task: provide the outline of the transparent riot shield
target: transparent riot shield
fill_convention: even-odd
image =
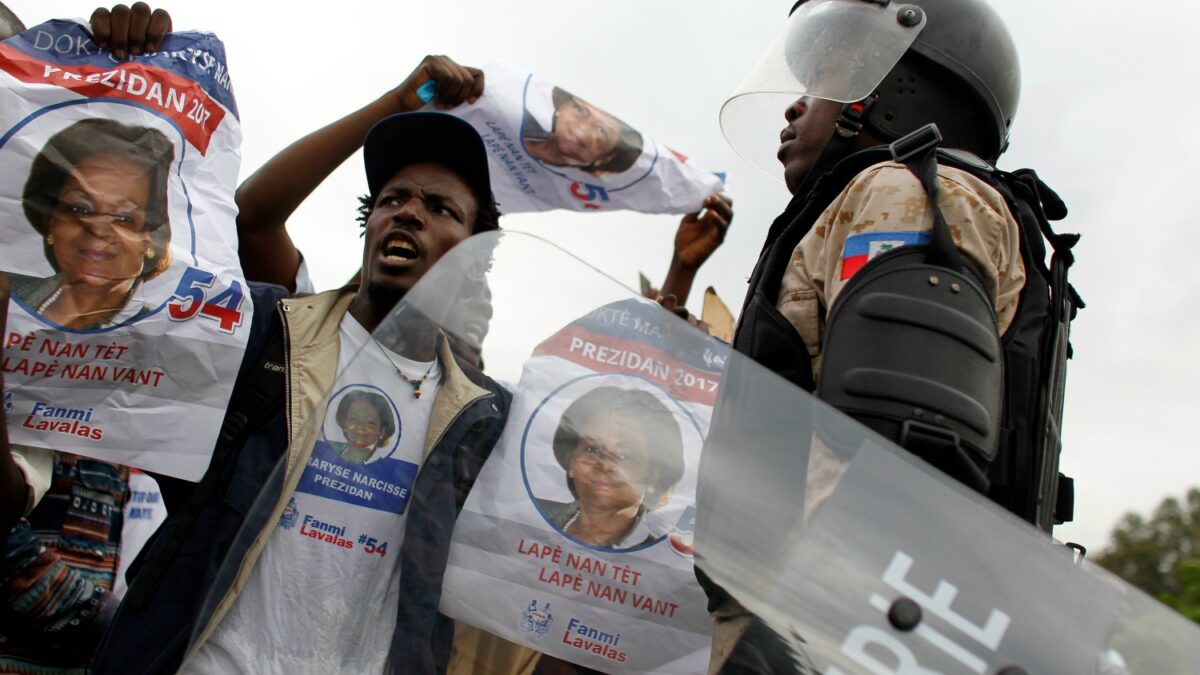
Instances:
[[[708,592],[720,616],[754,615],[765,629],[751,632],[764,671],[787,673],[1200,673],[1200,633],[1194,625],[866,429],[555,246],[527,235],[493,233],[472,238],[444,256],[370,336],[347,336],[317,395],[290,393],[294,416],[306,418],[246,519],[194,629],[186,669],[239,665],[260,672],[706,673],[712,636]],[[693,565],[711,581],[707,592],[694,580]],[[426,415],[415,414],[414,401],[431,403]],[[388,399],[372,411],[370,392]]]

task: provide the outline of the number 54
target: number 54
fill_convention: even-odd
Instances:
[[[244,294],[240,283],[234,280],[228,288],[208,301],[206,290],[211,288],[215,278],[214,274],[190,266],[183,275],[167,307],[169,318],[174,321],[187,321],[198,313],[217,322],[220,331],[231,334],[242,322],[242,313],[240,309]]]

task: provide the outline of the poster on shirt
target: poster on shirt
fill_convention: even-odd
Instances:
[[[13,443],[57,449],[191,480],[199,479],[207,465],[247,341],[252,307],[238,262],[233,195],[239,168],[240,129],[222,43],[210,33],[172,33],[157,52],[121,61],[95,46],[84,24],[56,19],[0,43],[0,209],[0,266],[12,289],[2,363],[9,435]]]
[[[612,113],[556,85],[540,79],[524,68],[503,62],[492,62],[484,67],[486,82],[484,94],[473,104],[463,104],[448,111],[474,125],[488,150],[491,179],[496,200],[504,213],[532,212],[559,209],[594,211],[626,209],[649,213],[684,213],[700,211],[704,198],[723,191],[724,177],[695,165],[688,157],[646,136]]]
[[[539,344],[523,368],[503,435],[473,488],[455,527],[441,605],[443,613],[540,652],[606,672],[703,672],[709,654],[710,632],[705,596],[694,578],[692,555],[696,471],[728,347],[695,331],[648,300],[632,299],[605,305],[568,325]]]
[[[414,480],[423,461],[425,443],[443,372],[440,360],[416,360],[381,346],[349,313],[339,323],[336,377],[326,403],[317,407],[313,443],[291,455],[298,477],[256,565],[218,631],[198,651],[192,664],[197,672],[226,672],[237,669],[229,654],[245,672],[272,672],[285,663],[302,672],[385,673],[400,595],[401,557]],[[305,598],[304,602],[290,603],[280,612],[280,598]]]

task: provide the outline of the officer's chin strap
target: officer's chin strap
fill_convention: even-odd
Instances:
[[[854,152],[855,139],[861,131],[866,117],[878,97],[875,93],[862,101],[846,104],[835,124],[834,133],[799,186],[793,193],[793,197],[787,208],[774,222],[770,228],[764,243],[764,253],[803,209],[823,177],[830,173],[838,163]]]
[[[841,114],[835,124],[835,136],[847,138],[852,138],[858,135],[861,131],[865,121],[878,99],[878,93],[874,93],[860,101],[846,104],[843,108]]]
[[[867,117],[879,96],[874,93],[861,101],[845,104],[834,126],[834,133],[795,193],[795,197],[801,198],[811,192],[821,178],[826,175],[842,160],[854,152],[855,138],[860,134]]]

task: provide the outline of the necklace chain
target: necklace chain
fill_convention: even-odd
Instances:
[[[417,378],[411,378],[394,362],[392,362],[397,371],[403,379],[407,381],[413,388],[413,397],[418,400],[421,395],[421,387],[430,375],[437,362],[436,358],[421,377]]]
[[[44,314],[47,309],[63,294],[63,286],[59,285],[57,289],[45,300],[41,304],[37,306],[36,310],[38,314]]]
[[[376,342],[376,346],[382,355],[395,369],[402,379],[404,379],[413,389],[413,395],[414,399],[419,399],[422,393],[421,388],[422,386],[430,376],[438,363],[438,359],[436,355],[423,375],[418,378],[410,377],[404,371],[389,352],[383,345]]]
[[[38,305],[35,310],[41,316],[64,294],[65,286],[60,283],[54,292]],[[120,307],[123,308],[129,301],[132,297],[136,287],[136,282],[125,294]],[[97,313],[105,310],[100,310],[92,313]]]

